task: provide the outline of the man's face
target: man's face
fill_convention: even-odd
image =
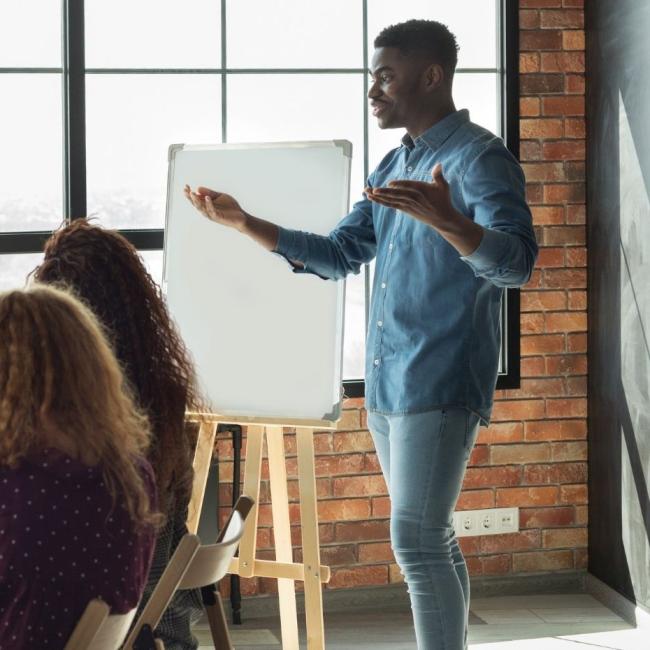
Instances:
[[[412,118],[421,108],[424,93],[422,84],[423,66],[419,65],[410,58],[406,57],[395,47],[376,48],[372,57],[370,72],[370,87],[368,92],[373,116],[377,118],[379,127],[383,129],[403,127],[407,127]]]

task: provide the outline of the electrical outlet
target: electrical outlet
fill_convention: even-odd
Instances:
[[[518,508],[499,508],[495,509],[488,509],[468,511],[462,511],[454,513],[453,522],[457,537],[510,533],[518,531],[518,527],[519,517]]]

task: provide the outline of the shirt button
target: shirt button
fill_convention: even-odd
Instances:
[[[381,320],[377,322],[378,327],[382,327],[383,325],[383,320],[382,322]]]
[[[412,168],[413,170],[412,166],[408,166],[410,167],[407,167],[407,172],[410,172],[408,173],[412,172]]]
[[[375,359],[374,361],[374,365],[377,366],[379,365],[380,361],[379,359]]]
[[[384,282],[382,283],[381,284],[381,288],[384,289],[386,288],[386,283]]]
[[[393,243],[390,243],[388,248],[390,249],[388,250],[392,250],[393,248]]]

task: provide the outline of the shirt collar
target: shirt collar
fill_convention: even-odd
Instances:
[[[466,109],[461,109],[448,115],[436,123],[414,140],[407,132],[402,138],[402,144],[409,149],[412,149],[422,142],[428,146],[431,150],[437,150],[448,137],[463,124],[469,122],[469,111]]]

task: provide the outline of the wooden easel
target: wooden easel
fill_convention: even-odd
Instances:
[[[321,584],[330,581],[330,568],[320,564],[313,430],[336,429],[335,423],[319,420],[288,420],[210,415],[202,415],[194,459],[194,481],[188,520],[189,533],[197,530],[218,423],[247,425],[247,446],[245,462],[243,493],[255,500],[255,506],[248,516],[245,531],[239,547],[239,556],[231,561],[230,572],[243,577],[265,577],[277,579],[281,622],[282,646],[284,650],[299,650],[295,580],[304,581],[307,646],[308,650],[325,650],[322,590]],[[303,563],[293,563],[283,430],[284,426],[296,429]],[[262,463],[263,440],[266,436],[267,445],[276,560],[260,560],[256,558],[257,523]]]

